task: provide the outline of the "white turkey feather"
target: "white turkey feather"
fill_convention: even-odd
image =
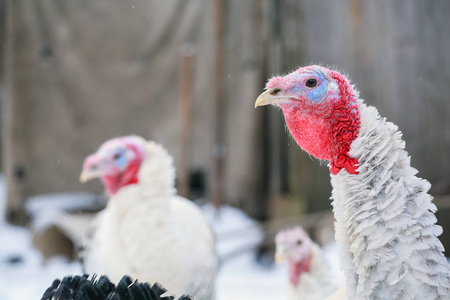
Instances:
[[[145,158],[139,170],[139,183],[125,186],[109,199],[107,206],[99,215],[95,225],[95,230],[85,258],[86,272],[105,274],[116,282],[126,274],[141,281],[158,282],[177,295],[190,294],[197,300],[210,300],[214,298],[214,284],[217,271],[217,262],[214,237],[210,228],[200,209],[192,202],[177,195],[174,187],[175,171],[172,158],[161,145],[140,139],[145,149]]]
[[[410,157],[404,149],[405,145],[397,126],[380,117],[375,107],[368,107],[359,99],[359,108],[361,115],[361,127],[357,138],[353,141],[349,154],[359,160],[358,174],[349,174],[344,168],[337,175],[331,175],[333,205],[336,221],[336,238],[339,248],[342,266],[347,279],[346,293],[349,299],[450,299],[450,268],[442,252],[443,246],[437,237],[442,233],[441,227],[436,225],[436,218],[433,214],[437,208],[432,202],[432,198],[427,192],[430,187],[428,182],[415,176],[418,171],[410,166]]]

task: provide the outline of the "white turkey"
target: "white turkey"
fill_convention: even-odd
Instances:
[[[450,299],[450,268],[443,254],[444,248],[437,237],[442,233],[441,227],[436,225],[435,207],[428,192],[430,185],[427,181],[415,176],[418,171],[410,166],[410,159],[397,126],[381,117],[376,108],[366,105],[359,97],[358,93],[345,77],[338,72],[316,65],[301,68],[283,77],[275,77],[268,81],[265,92],[258,97],[255,106],[275,104],[282,109],[289,131],[299,146],[316,158],[328,161],[330,167],[336,235],[343,270],[346,276],[346,290],[348,299]]]
[[[80,178],[83,182],[100,176],[110,197],[106,207],[96,219],[91,240],[84,251],[83,256],[86,272],[107,275],[116,283],[125,273],[141,281],[158,282],[177,295],[188,294],[199,300],[210,300],[214,298],[214,288],[217,269],[217,260],[213,234],[202,212],[194,203],[177,195],[174,187],[175,171],[172,158],[160,144],[134,136],[126,136],[112,139],[104,143],[97,152],[89,156],[85,160]]]
[[[289,273],[289,278],[290,282],[289,289],[289,299],[294,300],[323,300],[337,290],[339,280],[332,274],[331,269],[324,257],[319,246],[311,240],[307,233],[300,227],[295,227],[278,232],[275,238],[276,248],[275,259],[277,263],[286,261]]]

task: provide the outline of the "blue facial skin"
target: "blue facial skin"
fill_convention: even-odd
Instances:
[[[312,89],[309,88],[303,85],[298,85],[291,88],[291,92],[295,94],[307,94],[309,99],[313,102],[316,103],[320,102],[323,99],[327,92],[328,88],[328,84],[329,82],[320,71],[312,70],[313,74],[310,74],[313,76],[308,76],[307,78],[313,77],[317,78],[320,83],[320,85]]]
[[[317,103],[326,95],[329,81],[325,79],[325,78],[321,72],[315,71],[314,72],[320,80],[321,81],[320,85],[315,88],[308,93],[308,98],[314,102]]]
[[[121,153],[120,157],[115,161],[116,166],[120,169],[124,169],[126,167],[127,163],[127,159],[126,155],[123,154],[125,153]]]

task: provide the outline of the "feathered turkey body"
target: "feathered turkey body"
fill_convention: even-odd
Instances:
[[[347,278],[347,294],[352,299],[450,299],[450,270],[446,259],[443,254],[444,249],[437,237],[442,233],[441,227],[436,225],[436,218],[434,212],[438,209],[432,202],[432,198],[427,192],[430,187],[429,182],[415,176],[418,171],[410,166],[410,157],[404,149],[405,143],[401,138],[401,133],[396,125],[379,116],[378,111],[373,107],[368,107],[360,100],[358,104],[361,115],[361,127],[358,137],[353,141],[349,154],[359,160],[358,174],[350,174],[344,170],[335,175],[331,175],[333,205],[336,221],[336,236],[340,249],[340,255]]]
[[[336,236],[343,270],[346,276],[347,296],[352,299],[450,299],[450,268],[443,254],[443,246],[437,237],[442,231],[441,227],[436,225],[436,207],[427,191],[431,187],[428,182],[415,176],[418,171],[410,166],[410,158],[404,148],[405,144],[397,127],[380,116],[375,108],[366,106],[344,76],[321,66],[309,66],[297,70],[283,77],[275,77],[267,83],[267,90],[256,101],[255,106],[278,104],[282,109],[290,132],[298,144],[311,155],[329,162],[333,190],[332,195],[335,218]]]
[[[88,246],[84,260],[87,273],[107,274],[116,283],[125,273],[141,281],[160,282],[172,292],[178,295],[189,294],[200,300],[209,300],[214,298],[214,285],[217,269],[217,259],[215,253],[214,238],[206,220],[197,206],[190,201],[176,195],[174,187],[175,171],[172,158],[162,146],[139,138],[145,153],[145,158],[139,170],[137,183],[124,186],[110,197],[107,207],[102,211],[95,222],[92,240]]]
[[[288,266],[290,278],[289,291],[289,299],[294,300],[322,300],[331,295],[340,286],[341,280],[331,272],[331,269],[328,263],[324,258],[322,251],[318,245],[312,241],[304,230],[298,226],[293,228],[284,230],[279,232],[276,237],[276,253],[275,258],[277,262],[286,261]]]

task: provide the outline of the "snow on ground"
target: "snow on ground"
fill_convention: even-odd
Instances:
[[[217,251],[221,261],[216,289],[217,293],[217,300],[282,299],[287,299],[287,290],[288,286],[287,271],[284,266],[274,267],[262,266],[256,262],[254,252],[251,250],[262,241],[263,235],[256,222],[252,220],[241,211],[231,207],[225,206],[218,212],[210,205],[204,205],[203,210],[209,220],[216,235],[217,243]]]
[[[253,247],[259,243],[263,236],[256,222],[247,217],[243,212],[237,209],[225,206],[218,212],[207,204],[203,209],[216,234],[217,242],[217,250],[220,258],[221,264],[217,282],[217,300],[280,299],[286,299],[288,281],[285,266],[263,266],[257,263],[254,257]],[[40,299],[46,288],[50,286],[53,280],[68,275],[81,274],[81,266],[76,262],[70,262],[63,258],[54,258],[44,263],[42,256],[32,245],[30,231],[24,228],[9,225],[3,220],[5,197],[3,180],[0,176],[0,300],[31,299]],[[335,262],[335,250],[332,245],[327,252]]]
[[[55,279],[68,274],[78,274],[82,271],[78,263],[69,263],[66,259],[60,258],[55,258],[43,264],[42,255],[32,247],[30,231],[24,228],[10,225],[4,221],[4,210],[5,198],[3,178],[0,178],[0,299],[5,300],[28,299],[40,299],[44,291],[51,283]]]

